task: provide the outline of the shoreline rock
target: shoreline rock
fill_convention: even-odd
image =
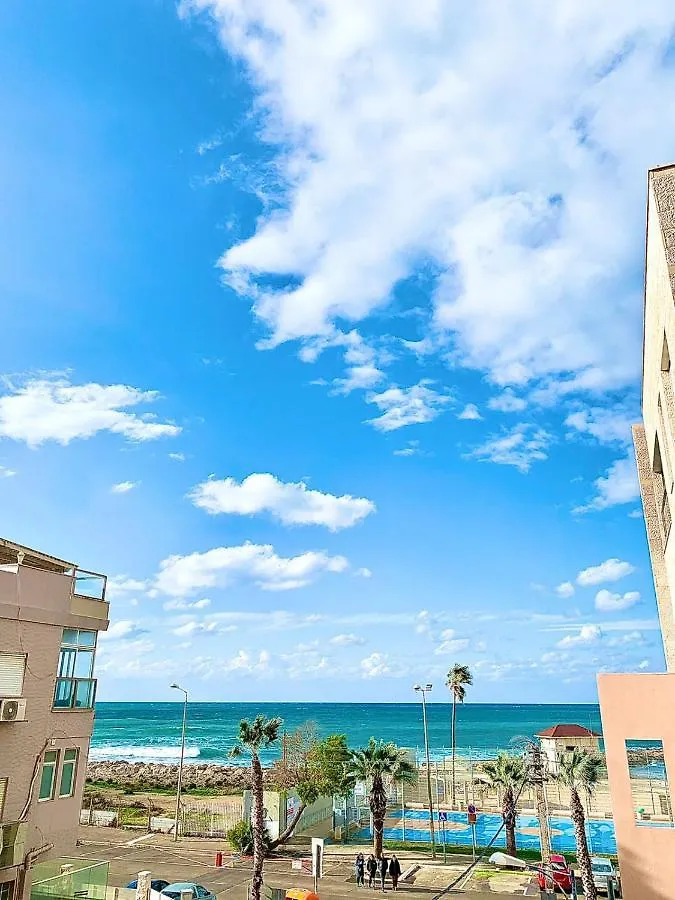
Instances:
[[[123,789],[141,785],[145,788],[172,788],[176,786],[179,764],[99,760],[89,762],[86,774],[87,781],[105,782]],[[250,774],[248,768],[237,766],[228,766],[203,763],[190,763],[183,766],[183,785],[184,789],[201,788],[232,788],[243,790],[250,787]],[[269,782],[272,769],[265,771],[265,780]]]

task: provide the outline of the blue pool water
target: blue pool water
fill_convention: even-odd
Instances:
[[[396,827],[385,827],[384,840],[430,841],[428,810],[405,810],[405,830],[402,823]],[[591,852],[601,854],[616,854],[616,842],[613,822],[602,820],[587,820],[586,831]],[[573,853],[576,849],[573,823],[569,818],[550,816],[550,823],[552,848],[554,852]],[[449,812],[445,833],[445,842],[449,845],[472,846],[471,828],[468,824],[466,813]],[[517,844],[520,849],[540,850],[538,820],[535,816],[519,815],[517,819]],[[502,824],[502,816],[497,814],[478,813],[476,827],[476,842],[478,846],[487,846]],[[437,843],[443,845],[442,823],[438,822],[438,815],[434,812],[434,821]],[[492,846],[500,848],[505,847],[505,834],[503,830]],[[401,820],[401,808],[390,811],[388,818]],[[370,828],[363,828],[356,836],[364,838],[372,837]]]

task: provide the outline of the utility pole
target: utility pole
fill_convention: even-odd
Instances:
[[[551,840],[546,793],[546,777],[540,745],[534,741],[529,745],[532,780],[534,786],[536,807],[539,824],[542,862],[543,866],[548,866],[550,862],[551,848]]]
[[[426,693],[432,690],[432,684],[426,684],[425,686],[415,685],[414,690],[421,693],[422,698],[423,722],[425,745],[427,787],[429,807],[430,825],[430,833],[432,853],[432,859],[436,859],[435,835],[433,813],[433,804],[432,795],[430,758],[426,702]]]

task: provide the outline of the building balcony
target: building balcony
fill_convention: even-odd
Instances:
[[[19,865],[23,862],[25,855],[25,846],[27,831],[27,823],[20,823],[10,823],[0,824],[0,869]]]
[[[90,678],[58,677],[56,683],[53,704],[53,710],[92,710],[95,704],[96,688],[96,679]]]

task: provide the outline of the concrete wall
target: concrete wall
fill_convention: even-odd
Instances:
[[[675,674],[653,675],[600,675],[598,683],[607,766],[612,793],[612,803],[624,900],[671,900],[675,895],[675,828],[651,826],[644,822],[638,825],[631,787],[625,741],[630,740],[662,740],[666,769],[672,779],[675,772],[675,717],[670,713],[675,707]]]
[[[555,774],[558,770],[558,761],[561,755],[566,752],[567,747],[573,747],[592,752],[597,752],[599,749],[599,740],[594,737],[591,736],[587,737],[549,738],[541,738],[540,742],[542,753],[546,760],[547,765],[550,772]]]
[[[9,778],[2,820],[5,824],[17,821],[31,793],[31,780],[38,771],[27,819],[28,831],[25,852],[53,843],[53,850],[39,859],[71,855],[75,848],[90,739],[93,727],[94,710],[52,710],[59,655],[64,627],[99,630],[107,627],[107,603],[98,601],[99,606],[77,605],[79,598],[72,598],[72,576],[18,565],[0,569],[0,652],[26,654],[27,660],[22,696],[26,701],[26,722],[0,723],[0,778]],[[50,750],[60,751],[56,780],[56,796],[54,800],[38,801],[43,753]],[[57,798],[65,749],[77,749],[79,753],[75,788],[72,798]],[[9,870],[0,871],[0,881],[9,879],[13,873]]]

